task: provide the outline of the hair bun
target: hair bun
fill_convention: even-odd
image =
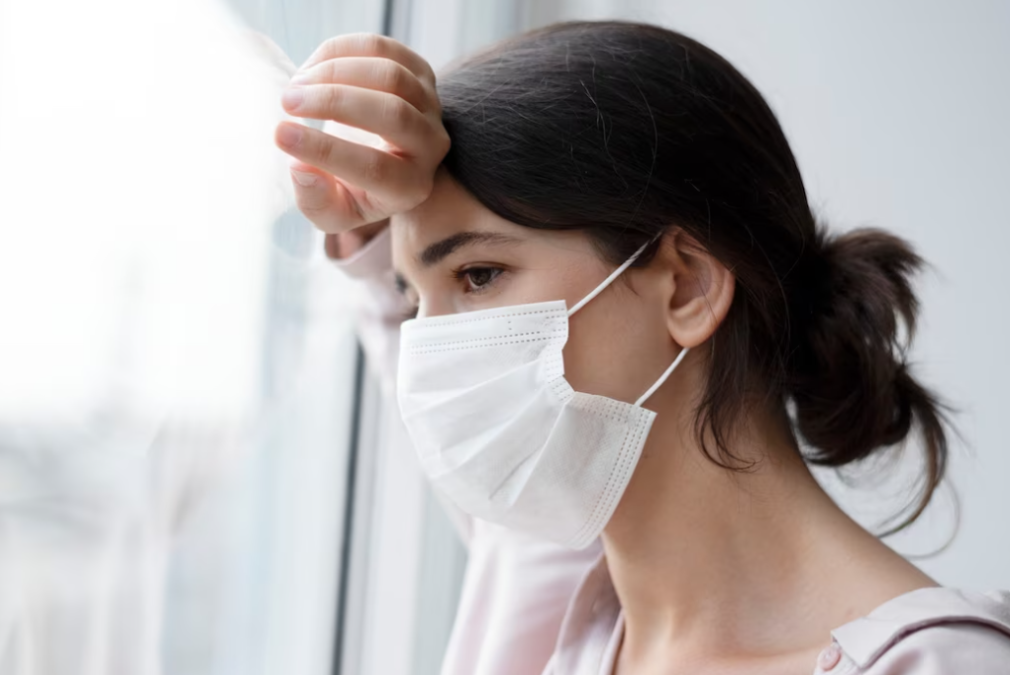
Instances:
[[[830,235],[819,225],[814,253],[820,274],[810,277],[812,289],[806,295],[807,307],[797,309],[806,316],[804,330],[797,336],[789,366],[789,392],[794,403],[796,428],[810,448],[806,458],[812,463],[837,467],[866,457],[878,448],[903,442],[916,423],[922,431],[928,461],[925,494],[911,520],[924,509],[930,493],[943,474],[947,448],[942,407],[934,395],[912,376],[906,356],[915,331],[919,303],[912,287],[912,278],[925,263],[905,240],[878,229],[859,229],[837,236]]]

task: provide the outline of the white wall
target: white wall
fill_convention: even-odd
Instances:
[[[958,443],[953,450],[951,475],[962,502],[962,529],[950,548],[934,558],[915,561],[942,583],[980,590],[1010,587],[1010,451],[1003,425],[1010,403],[1010,360],[1006,354],[1010,326],[1006,271],[1010,236],[1006,203],[1010,173],[1010,38],[1010,3],[980,0],[941,2],[937,0],[814,2],[807,0],[568,0],[530,3],[527,19],[535,25],[563,18],[627,18],[654,22],[691,35],[724,55],[753,81],[771,103],[792,143],[816,209],[838,228],[870,225],[888,228],[912,240],[936,269],[922,280],[923,322],[914,355],[920,374],[961,411],[957,420],[971,450]],[[949,493],[943,493],[918,526],[888,542],[904,554],[933,551],[946,541],[953,525]],[[912,473],[907,466],[897,480],[876,488],[840,491],[829,475],[823,477],[841,503],[860,520],[871,526],[897,502],[880,495],[897,490]]]

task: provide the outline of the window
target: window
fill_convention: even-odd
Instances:
[[[349,461],[360,384],[358,352],[348,302],[351,287],[323,259],[318,234],[293,210],[282,211],[286,177],[270,138],[279,113],[277,81],[223,6],[201,1],[99,0],[89,3],[0,2],[0,181],[2,337],[0,399],[0,671],[7,675],[332,672]],[[303,58],[327,35],[354,30],[380,31],[384,2],[306,3],[301,7],[274,2],[234,7],[251,26],[270,33],[293,58]],[[31,72],[37,65],[58,74],[59,86]]]

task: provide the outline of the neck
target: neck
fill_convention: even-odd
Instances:
[[[816,482],[798,453],[785,415],[753,415],[729,440],[734,455],[746,461],[759,460],[750,472],[732,472],[709,461],[695,438],[693,419],[658,415],[629,487],[603,536],[609,570],[625,616],[625,636],[621,653],[678,652],[679,658],[700,664],[714,660],[768,656],[827,646],[832,628],[858,616],[858,603],[843,605],[830,599],[834,579],[842,578],[857,549],[881,561],[885,546],[847,517]],[[657,410],[693,410],[693,405],[653,399]],[[681,376],[677,389],[683,391],[687,377]],[[708,449],[718,458],[713,442]]]

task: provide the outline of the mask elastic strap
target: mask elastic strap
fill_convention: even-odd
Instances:
[[[690,349],[684,346],[678,355],[672,363],[656,382],[633,404],[637,407],[641,407],[644,402],[666,381],[687,354]]]
[[[568,317],[572,316],[605,289],[632,264],[644,251],[650,245],[660,238],[664,232],[661,232],[644,244],[637,250],[621,265],[616,269],[598,286],[568,311]],[[684,347],[672,363],[656,382],[634,403],[635,407],[640,407],[669,377],[687,354],[689,349]]]
[[[660,234],[644,244],[627,260],[613,272],[598,286],[568,311],[568,316],[570,317],[598,295],[598,294],[604,290],[638,258],[646,248],[662,235],[662,231]]]

